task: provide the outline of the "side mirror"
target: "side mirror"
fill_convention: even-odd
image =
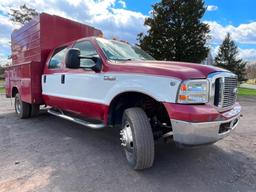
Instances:
[[[65,60],[65,64],[67,68],[76,69],[80,68],[80,50],[75,48],[70,48],[72,49],[68,49]]]
[[[97,57],[89,57],[81,56],[80,54],[80,50],[76,48],[70,48],[67,52],[65,60],[65,64],[67,68],[75,69],[84,68],[91,69],[95,71],[96,72],[100,72],[102,68],[102,62],[101,58]],[[92,64],[89,66],[81,66],[81,60],[83,60],[84,59],[88,59],[92,60]]]
[[[100,72],[102,68],[102,62],[101,58],[96,56],[90,57],[88,57],[80,56],[80,64],[81,62],[80,66],[81,68],[90,69],[96,72]],[[83,64],[81,67],[81,65],[83,61],[83,59],[91,60],[91,62],[89,66],[87,62],[87,65],[83,66]]]

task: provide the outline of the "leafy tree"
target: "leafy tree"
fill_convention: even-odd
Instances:
[[[4,78],[4,71],[5,71],[3,67],[0,65],[0,80]]]
[[[201,20],[205,12],[207,7],[205,5],[203,0],[160,0],[162,1],[153,5],[152,17],[147,18],[145,21],[145,25],[149,27],[147,34],[140,33],[138,36],[139,43],[142,49],[143,49],[149,53],[157,59],[162,60],[166,60],[183,61],[199,63],[205,59],[208,55],[209,49],[206,45],[207,40],[210,38],[208,34],[210,30],[208,25],[202,22]]]
[[[0,64],[0,75],[4,73],[4,69]]]
[[[229,34],[228,32],[225,38],[218,51],[218,53],[215,59],[215,65],[217,65],[219,67],[229,70],[238,75],[238,79],[240,82],[245,80],[246,68],[246,62],[245,62],[241,59],[238,56],[239,52],[237,46],[233,40],[231,38],[230,32]]]
[[[28,22],[34,18],[34,17],[38,15],[38,12],[34,9],[27,7],[27,5],[26,4],[19,6],[19,9],[11,9],[11,13],[9,13],[10,19],[12,21],[15,23],[22,24],[24,24]]]

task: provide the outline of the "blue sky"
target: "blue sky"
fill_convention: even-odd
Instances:
[[[115,37],[126,40],[135,44],[137,34],[141,32],[146,32],[147,28],[143,24],[146,17],[150,16],[150,12],[152,9],[151,5],[159,1],[156,0],[148,0],[144,1],[132,0],[54,0],[47,1],[41,0],[21,0],[17,1],[13,0],[0,0],[0,64],[5,63],[8,55],[10,55],[10,51],[9,44],[11,31],[19,26],[12,24],[9,20],[7,14],[11,8],[16,8],[20,5],[25,3],[29,6],[35,8],[40,12],[47,12],[51,14],[55,14],[89,24],[101,29],[102,29],[107,38]],[[212,40],[208,42],[213,55],[215,55],[218,49],[219,44],[221,43],[227,32],[230,32],[233,38],[236,42],[240,51],[240,57],[249,61],[256,61],[256,13],[255,9],[256,5],[256,0],[206,0],[205,3],[208,7],[205,15],[203,21],[210,25]]]
[[[216,11],[207,11],[203,19],[216,21],[224,25],[232,24],[235,25],[240,25],[241,23],[245,23],[253,21],[256,21],[256,10],[255,12],[256,5],[256,1],[254,0],[206,0],[205,3],[207,5],[213,5],[218,7]],[[146,15],[151,9],[151,5],[160,1],[155,0],[151,0],[143,1],[143,3],[138,3],[138,1],[134,0],[126,0],[127,9],[129,9],[135,11],[141,12]]]

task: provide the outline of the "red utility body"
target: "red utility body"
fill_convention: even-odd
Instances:
[[[50,52],[59,45],[82,38],[92,36],[98,36],[103,35],[101,31],[90,26],[57,16],[42,13],[36,18],[19,29],[14,31],[11,36],[12,64],[5,73],[6,81],[6,97],[12,97],[15,93],[15,87],[20,94],[22,101],[32,104],[43,104],[41,82],[41,78],[45,64]]]

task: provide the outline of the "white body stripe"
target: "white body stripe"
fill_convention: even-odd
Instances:
[[[75,74],[69,73],[65,74],[65,83],[61,84],[61,73],[57,73],[55,74],[47,75],[45,84],[42,77],[42,83],[43,95],[55,96],[58,97],[78,100],[102,104],[109,105],[114,97],[121,93],[133,91],[143,93],[150,96],[158,101],[175,103],[178,88],[181,81],[178,79],[169,77],[161,76],[147,75],[126,73],[128,74],[110,73],[98,73],[100,74],[93,73]]]

